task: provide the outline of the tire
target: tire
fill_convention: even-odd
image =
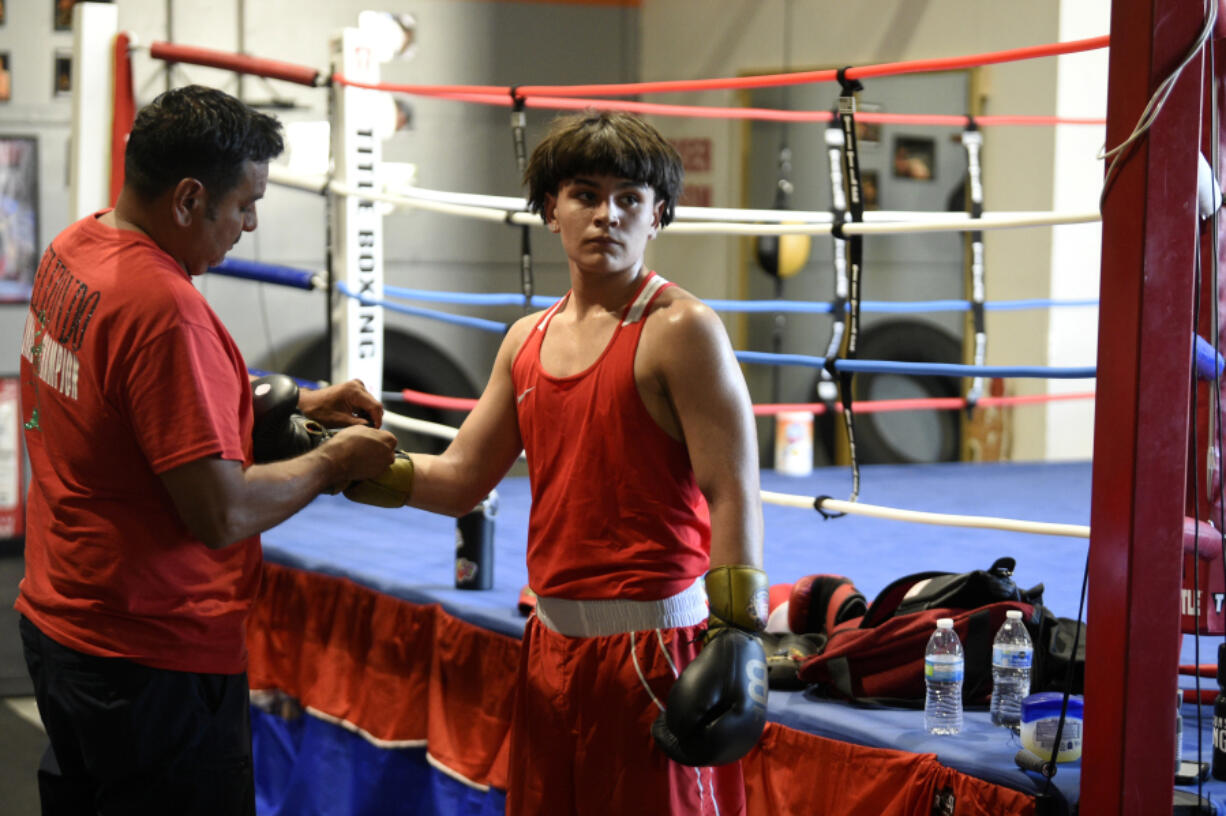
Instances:
[[[959,412],[949,410],[921,410],[900,412],[860,413],[855,414],[857,457],[861,464],[918,463],[956,461],[960,458],[961,426]],[[944,330],[919,321],[899,321],[877,324],[862,333],[857,352],[859,359],[922,363],[962,363],[962,351],[959,342]],[[853,397],[857,402],[909,398],[961,397],[961,378],[884,373],[859,373],[853,379]]]
[[[426,393],[452,397],[475,398],[479,395],[475,386],[452,359],[444,352],[420,338],[393,330],[386,332],[383,377],[383,392],[399,392],[406,388]],[[292,376],[312,380],[330,380],[330,363],[326,337],[320,337],[311,343],[291,361],[285,371]],[[458,428],[467,412],[442,410],[388,398],[384,400],[385,411]],[[428,453],[441,453],[449,440],[434,436],[398,429],[393,429],[403,450]]]

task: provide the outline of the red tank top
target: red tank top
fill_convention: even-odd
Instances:
[[[527,553],[528,579],[533,590],[542,596],[579,599],[659,600],[684,590],[709,568],[710,524],[706,501],[698,487],[685,445],[669,437],[649,414],[638,392],[634,377],[634,358],[647,314],[656,295],[671,283],[649,271],[601,356],[586,370],[568,377],[553,377],[540,366],[540,348],[552,317],[566,301],[566,296],[544,313],[518,352],[512,368],[520,430],[528,462],[532,496]]]

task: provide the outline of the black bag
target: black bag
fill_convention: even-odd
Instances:
[[[897,579],[880,592],[861,619],[841,622],[834,631],[818,633],[828,638],[819,653],[803,659],[798,674],[800,682],[818,684],[818,692],[842,698],[896,705],[923,704],[923,650],[938,617],[952,618],[964,648],[967,669],[963,686],[964,703],[970,707],[985,706],[990,694],[991,643],[1009,608],[1020,610],[1035,647],[1031,691],[1062,690],[1071,657],[1072,621],[1057,618],[1042,605],[1043,584],[1021,591],[1012,580],[1014,558],[998,559],[987,569],[963,573],[925,572]],[[1074,666],[1074,693],[1081,693],[1084,674],[1084,626]],[[821,610],[810,610],[809,620],[823,620]]]

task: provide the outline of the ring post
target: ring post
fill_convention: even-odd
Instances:
[[[1201,58],[1188,64],[1149,131],[1123,163],[1103,206],[1097,397],[1094,428],[1085,709],[1085,742],[1080,797],[1083,811],[1112,816],[1138,816],[1172,811],[1174,732],[1169,702],[1175,691],[1180,637],[1181,542],[1185,511],[1189,430],[1197,163],[1201,126]],[[1112,0],[1106,146],[1119,145],[1128,137],[1152,93],[1195,41],[1204,19],[1202,3],[1155,0]]]
[[[331,286],[331,382],[360,378],[370,393],[381,394],[384,350],[383,309],[360,299],[381,300],[384,292],[382,219],[374,199],[362,193],[377,194],[382,147],[377,126],[380,92],[344,85],[332,85],[331,124],[336,180],[349,194],[328,193],[331,225],[330,274],[333,281],[343,281],[359,298],[350,298]],[[357,28],[345,28],[333,42],[334,71],[358,82],[379,83],[379,64],[368,34]]]
[[[112,46],[118,31],[118,10],[114,4],[78,3],[73,8],[73,58],[71,72],[72,96],[72,124],[70,144],[70,185],[69,218],[73,221],[111,205],[110,188],[112,108],[114,67]]]

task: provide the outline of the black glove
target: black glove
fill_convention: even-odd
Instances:
[[[253,427],[254,461],[258,463],[272,462],[295,457],[312,450],[328,438],[330,434],[323,426],[297,412],[299,388],[291,377],[280,374],[270,374],[252,381],[254,423]]]
[[[739,760],[756,744],[765,726],[768,681],[764,649],[757,633],[764,627],[768,589],[764,571],[745,566],[721,566],[707,572],[706,583],[711,612],[705,644],[699,654],[682,672],[668,695],[668,705],[653,724],[652,735],[669,758],[689,766],[721,765]]]

